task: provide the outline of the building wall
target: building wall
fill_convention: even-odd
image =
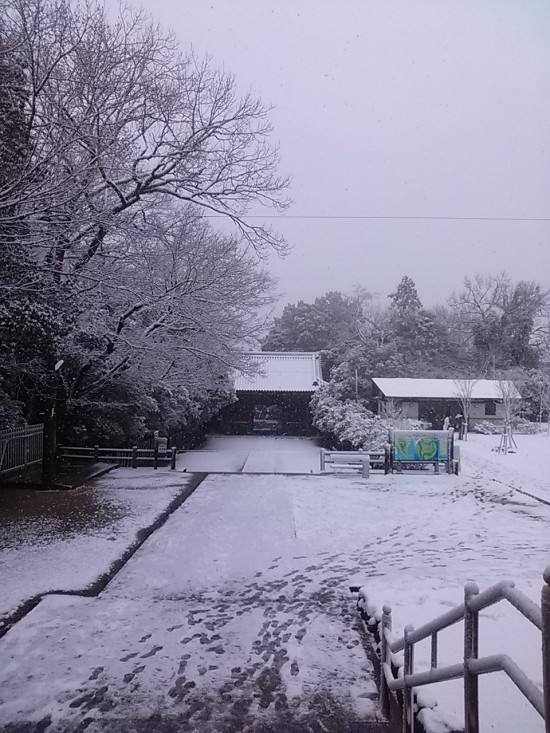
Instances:
[[[492,401],[488,400],[487,401],[473,402],[472,401],[470,418],[469,422],[472,429],[477,423],[486,421],[499,423],[503,422],[505,415],[505,410],[503,402],[494,402],[495,411],[495,415],[488,414],[486,405]]]
[[[416,400],[407,400],[393,399],[395,403],[400,406],[403,412],[403,417],[424,420],[431,422],[434,429],[441,429],[445,415],[450,412],[452,418],[461,411],[459,403],[455,400],[428,399]],[[469,428],[474,427],[476,423],[484,421],[500,423],[504,420],[504,403],[488,400],[472,401],[469,419]],[[495,414],[486,414],[491,412],[491,406],[494,407]]]
[[[402,409],[403,413],[403,417],[414,419],[418,419],[419,415],[419,406],[418,402],[414,401],[410,401],[404,400],[401,404]]]

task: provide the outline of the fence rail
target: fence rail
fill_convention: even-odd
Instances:
[[[103,448],[99,446],[89,447],[65,446],[58,446],[58,456],[62,459],[90,459],[115,464],[126,467],[151,466],[155,469],[160,465],[169,465],[173,471],[176,466],[176,448],[174,447],[167,451],[161,451],[156,447],[152,449],[145,449],[135,446],[131,448]]]
[[[43,424],[36,424],[0,431],[0,475],[25,468],[42,460],[43,444]]]
[[[501,581],[481,593],[475,583],[466,583],[463,603],[417,629],[407,625],[403,637],[396,639],[392,633],[391,606],[385,605],[378,626],[380,645],[380,701],[383,712],[389,717],[392,708],[397,704],[401,709],[403,733],[414,733],[414,688],[428,684],[459,678],[464,678],[465,733],[479,733],[478,675],[499,671],[505,672],[544,720],[546,733],[550,733],[550,565],[543,573],[545,583],[543,587],[540,607],[515,588],[513,581]],[[479,611],[506,599],[542,633],[543,692],[538,688],[506,653],[479,658]],[[464,620],[464,654],[462,663],[439,668],[437,649],[438,632]],[[431,667],[428,672],[414,673],[414,647],[416,643],[431,638]],[[368,599],[365,590],[360,588],[358,606],[364,618],[369,616],[367,609]],[[403,675],[399,676],[392,659],[392,654],[404,651]],[[399,690],[401,697],[401,703],[395,695]]]

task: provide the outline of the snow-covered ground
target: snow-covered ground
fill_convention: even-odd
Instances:
[[[318,442],[315,438],[297,438],[282,436],[210,436],[200,450],[194,450],[178,455],[177,468],[181,470],[220,473],[255,473],[308,474],[320,472],[320,462]]]
[[[417,626],[461,602],[464,583],[474,579],[482,588],[509,576],[532,600],[539,601],[543,569],[550,561],[550,507],[520,492],[548,492],[550,441],[543,436],[518,436],[518,454],[504,456],[491,452],[499,437],[471,435],[462,446],[462,475],[372,475],[367,481],[358,477],[222,475],[208,477],[193,494],[144,544],[98,598],[48,597],[0,641],[0,724],[39,720],[49,716],[70,730],[86,719],[89,731],[128,730],[132,721],[154,715],[184,731],[252,730],[254,721],[273,724],[270,730],[290,730],[287,720],[320,721],[319,729],[344,730],[349,717],[377,718],[371,665],[363,649],[349,585],[364,585],[374,604],[391,603],[396,633],[409,622]],[[485,611],[480,622],[480,653],[507,652],[541,685],[540,636],[514,609],[502,603]],[[481,719],[483,731],[543,733],[542,720],[501,672],[480,678]],[[461,685],[451,681],[428,691],[439,700],[438,712],[430,717],[461,721]],[[440,665],[459,662],[462,656],[461,627],[443,632],[440,642]],[[415,668],[424,669],[429,659],[429,649],[418,649]],[[328,716],[333,711],[348,711],[339,724]]]
[[[27,600],[39,594],[54,590],[83,590],[109,569],[110,565],[135,541],[138,530],[151,524],[173,499],[189,483],[189,477],[163,470],[119,468],[94,482],[93,488],[84,486],[72,491],[38,492],[2,489],[2,509],[0,519],[0,627],[4,618]]]

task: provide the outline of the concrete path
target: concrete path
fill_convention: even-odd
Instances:
[[[202,448],[178,455],[177,466],[179,470],[220,473],[287,474],[316,474],[320,472],[319,446],[317,440],[313,438],[266,436],[210,436]]]
[[[315,529],[316,518],[309,509],[317,494],[319,477],[243,476],[208,477],[193,494],[144,545],[97,598],[48,597],[0,641],[0,726],[3,731],[61,731],[65,732],[190,731],[197,733],[271,733],[307,731],[318,733],[382,733],[387,730],[379,712],[368,646],[349,589],[349,576],[360,569],[355,558],[336,552],[334,539]],[[350,490],[342,487],[342,499]]]

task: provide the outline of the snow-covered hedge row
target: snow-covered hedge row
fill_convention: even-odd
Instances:
[[[399,418],[399,426],[389,418],[382,418],[375,414],[360,402],[348,399],[342,399],[333,385],[329,383],[320,387],[312,398],[311,405],[314,426],[319,430],[325,439],[332,447],[347,450],[382,450],[388,439],[388,427],[397,427],[405,429],[421,429],[421,422]]]
[[[518,434],[524,434],[528,435],[543,432],[545,426],[541,426],[539,423],[533,422],[519,418],[513,418],[512,423],[514,432]],[[481,421],[483,422],[476,423],[471,432],[480,433],[486,435],[498,435],[502,433],[504,424],[487,421]]]

